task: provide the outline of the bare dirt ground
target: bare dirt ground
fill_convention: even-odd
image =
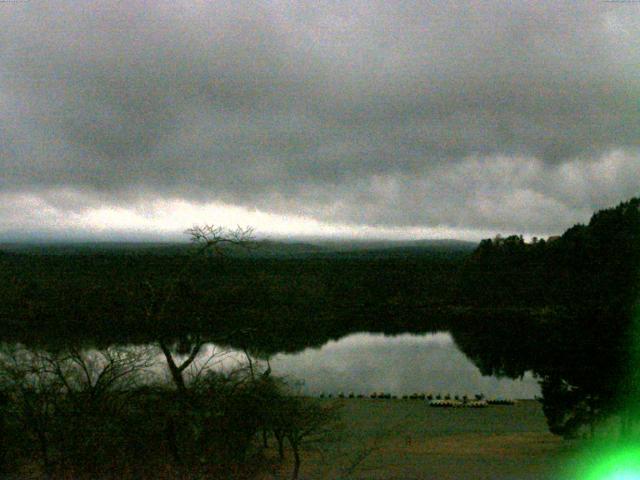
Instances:
[[[482,409],[438,409],[420,401],[355,399],[342,401],[342,429],[334,440],[308,448],[303,458],[300,478],[307,479],[331,478],[376,479],[501,480],[521,479],[552,480],[570,478],[569,470],[580,443],[563,440],[549,433],[539,403],[535,401],[522,401],[513,406],[492,406]],[[289,478],[291,470],[287,463],[274,478]]]

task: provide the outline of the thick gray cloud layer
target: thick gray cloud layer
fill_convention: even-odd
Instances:
[[[161,197],[182,198],[196,202],[218,201],[287,214],[302,214],[325,221],[391,226],[436,226],[554,232],[584,218],[585,213],[640,192],[640,4],[581,2],[532,2],[348,1],[306,2],[275,0],[270,2],[118,1],[32,1],[0,4],[0,191],[6,194],[34,193],[76,212],[91,203],[121,205]],[[58,192],[81,192],[83,205],[65,205]]]

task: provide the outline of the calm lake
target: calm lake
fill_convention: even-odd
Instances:
[[[297,381],[301,393],[316,395],[322,393],[335,395],[341,392],[367,395],[373,392],[386,392],[398,395],[417,393],[424,393],[460,395],[482,393],[488,397],[533,398],[541,393],[535,379],[528,373],[522,380],[501,379],[482,375],[458,348],[449,333],[441,333],[417,335],[407,334],[388,336],[382,334],[356,333],[334,341],[330,341],[320,348],[309,348],[297,354],[276,354],[270,361],[274,374],[287,377],[291,381]]]
[[[498,378],[493,376],[483,376],[478,369],[457,346],[451,334],[444,332],[435,333],[387,335],[380,333],[356,333],[347,335],[337,340],[331,340],[320,347],[310,347],[296,353],[280,353],[270,356],[269,361],[273,374],[284,379],[301,394],[317,396],[321,394],[337,396],[341,393],[367,396],[374,392],[382,392],[400,396],[416,393],[469,396],[481,393],[490,398],[500,397],[518,399],[530,399],[540,395],[540,389],[536,380],[528,373],[521,379]],[[188,376],[207,369],[233,371],[248,366],[246,354],[242,351],[209,343],[204,346],[193,365],[186,371]],[[147,369],[150,381],[171,382],[164,357],[155,343],[138,347],[130,346],[124,349],[151,349],[156,357],[152,365]],[[254,359],[253,363],[258,372],[263,372],[268,367],[265,359]],[[91,361],[101,362],[100,357],[91,358],[97,351],[90,348],[87,352]],[[185,361],[187,355],[175,355],[177,362]],[[4,349],[11,351],[11,344],[6,344],[0,351]]]

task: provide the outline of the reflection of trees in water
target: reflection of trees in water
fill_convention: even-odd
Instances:
[[[466,315],[473,314],[473,318],[459,318],[450,324],[450,332],[457,346],[479,369],[483,375],[504,376],[514,378],[523,376],[526,371],[532,370],[539,352],[540,338],[536,338],[533,327],[534,322],[532,312],[513,309],[489,310],[475,309]]]

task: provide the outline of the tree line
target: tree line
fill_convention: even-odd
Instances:
[[[483,240],[466,263],[459,289],[466,304],[485,314],[475,322],[466,322],[453,332],[463,349],[487,372],[515,376],[531,369],[541,380],[543,408],[551,431],[569,437],[594,430],[600,421],[613,415],[620,416],[622,434],[630,435],[640,407],[640,392],[637,374],[640,357],[640,329],[638,311],[640,276],[640,199],[634,198],[615,207],[596,212],[587,225],[576,225],[557,238],[527,242],[520,236]]]

